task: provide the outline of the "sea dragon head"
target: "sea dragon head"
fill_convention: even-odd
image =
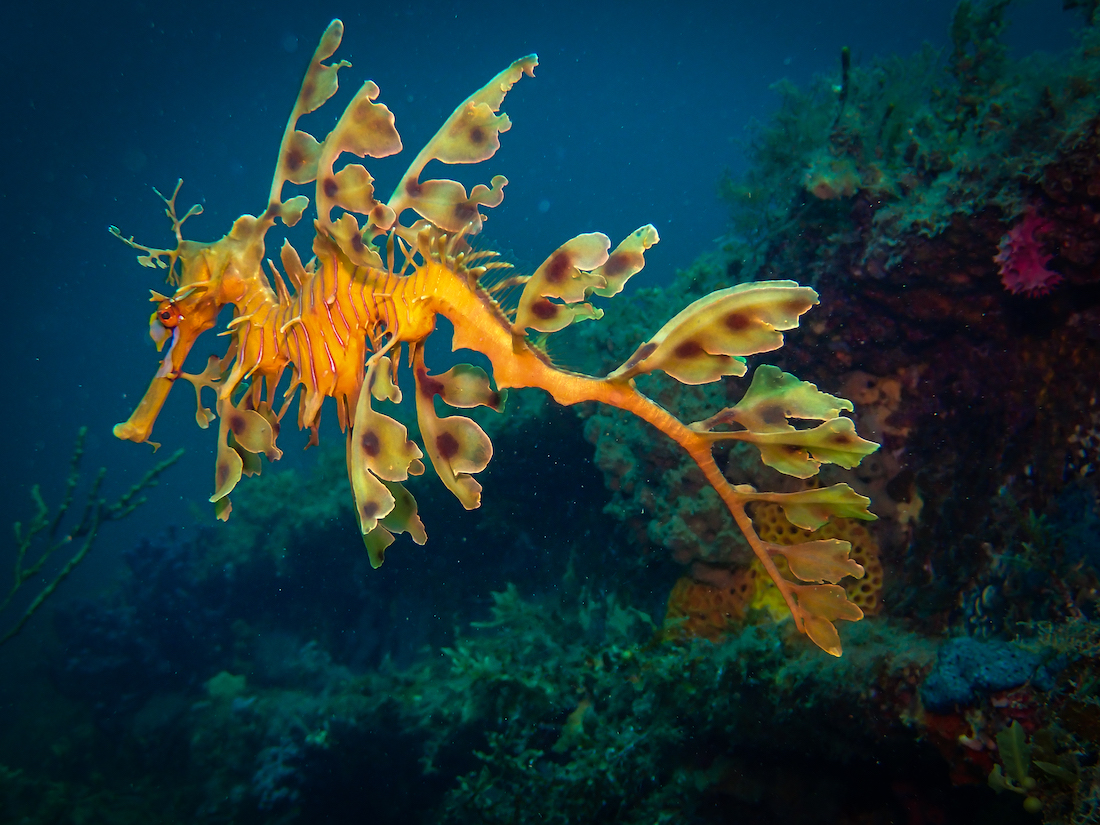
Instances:
[[[177,245],[172,249],[156,249],[136,243],[133,238],[124,238],[115,226],[110,231],[130,246],[143,252],[138,259],[144,266],[168,269],[168,283],[178,288],[169,296],[151,289],[151,299],[157,306],[150,318],[149,334],[159,351],[167,350],[144,396],[128,419],[113,428],[116,437],[141,443],[148,440],[155,422],[175,381],[182,375],[193,381],[198,377],[183,375],[182,368],[199,335],[215,326],[219,312],[226,304],[236,304],[257,288],[271,292],[260,266],[264,248],[263,235],[273,222],[271,218],[242,216],[226,236],[213,243],[203,243],[182,239],[181,227],[186,219],[202,212],[201,206],[195,205],[182,218],[177,215],[176,200],[181,184],[181,180],[169,198],[157,192],[166,205],[166,212],[173,224]]]

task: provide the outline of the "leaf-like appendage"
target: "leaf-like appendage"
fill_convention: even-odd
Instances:
[[[499,134],[508,130],[511,125],[507,115],[498,113],[506,95],[524,74],[532,78],[538,62],[537,55],[531,54],[515,61],[462,103],[452,114],[421,153],[448,164],[477,163],[491,158],[499,148]]]
[[[390,377],[388,359],[383,358],[371,364],[366,374],[356,410],[353,432],[357,448],[356,455],[360,457],[364,467],[384,481],[397,482],[406,480],[409,475],[420,475],[423,471],[422,452],[408,437],[407,428],[399,422],[372,409],[370,401],[370,392],[381,398],[394,399],[394,388]]]
[[[816,475],[822,463],[833,463],[849,469],[858,465],[864,457],[876,451],[880,445],[861,438],[856,432],[852,420],[844,417],[827,421],[811,429],[761,433],[743,432],[728,434],[714,434],[718,436],[729,435],[755,444],[760,451],[763,463],[785,474],[798,478],[808,478]]]
[[[300,217],[303,210],[296,205],[288,211],[281,201],[281,193],[284,182],[307,183],[316,178],[321,145],[310,133],[294,129],[301,116],[316,110],[338,90],[338,71],[352,64],[344,60],[328,65],[322,63],[332,56],[342,41],[343,23],[334,19],[326,29],[312,58],[302,83],[297,99],[289,117],[280,147],[279,156],[269,198],[269,214],[279,214],[287,225],[293,225]]]
[[[309,199],[303,195],[298,195],[291,198],[282,204],[280,208],[280,216],[286,226],[294,226],[297,224],[309,203]]]
[[[829,420],[837,418],[842,410],[850,411],[854,409],[852,402],[821,391],[814,384],[802,380],[771,365],[761,365],[755,372],[751,383],[741,400],[728,411],[731,418],[749,430],[759,433],[789,431],[795,429],[787,420],[793,418],[807,420]]]
[[[448,405],[458,408],[472,408],[478,406],[486,406],[497,412],[503,412],[505,393],[492,389],[488,375],[484,369],[468,364],[457,364],[440,376],[424,376],[423,380],[425,388],[438,394]]]
[[[366,536],[375,529],[379,521],[391,513],[396,505],[396,499],[386,482],[398,482],[423,472],[420,449],[409,439],[406,427],[397,421],[372,409],[371,392],[381,367],[384,376],[383,381],[389,381],[389,360],[383,358],[371,363],[368,369],[356,405],[354,423],[348,432],[347,459],[349,474],[356,502],[356,511],[362,535]]]
[[[325,65],[321,62],[332,56],[342,41],[344,29],[341,20],[333,19],[324,32],[305,75],[294,110],[300,115],[313,112],[326,102],[338,89],[338,72],[340,68],[348,67],[352,64],[342,60],[332,65]]]
[[[828,620],[812,616],[808,616],[803,619],[803,627],[808,637],[820,648],[831,655],[839,658],[842,654],[842,647],[839,636],[834,624]]]
[[[536,55],[530,55],[514,62],[460,105],[416,157],[405,173],[387,204],[397,218],[409,207],[440,228],[453,232],[461,231],[469,223],[471,235],[480,230],[484,218],[477,206],[497,206],[503,198],[502,187],[508,181],[500,176],[494,177],[491,188],[480,185],[475,187],[468,199],[461,184],[450,180],[420,181],[420,176],[425,166],[433,159],[450,164],[481,162],[493,156],[500,146],[499,135],[512,126],[506,114],[498,113],[506,94],[524,74],[532,77],[538,62]]]
[[[864,574],[864,567],[848,557],[852,547],[849,542],[835,539],[824,539],[785,545],[769,544],[769,551],[774,555],[781,555],[785,558],[792,573],[801,581],[821,583],[825,582],[836,583],[846,577],[862,578]]]
[[[223,366],[219,357],[212,354],[208,359],[207,366],[201,374],[196,374],[181,373],[180,377],[189,381],[194,387],[196,394],[197,409],[196,414],[196,422],[200,428],[207,429],[216,416],[211,410],[203,405],[201,393],[203,387],[209,387],[216,391],[221,380],[223,372]]]
[[[657,231],[651,224],[640,228],[623,240],[603,265],[594,271],[592,275],[604,279],[604,285],[594,288],[593,292],[602,297],[611,297],[619,293],[629,279],[645,266],[644,252],[660,241]]]
[[[413,365],[416,382],[416,402],[417,418],[425,449],[440,479],[467,509],[475,509],[480,506],[481,485],[474,479],[472,474],[482,471],[488,464],[493,452],[491,441],[476,422],[463,416],[437,417],[434,406],[434,399],[437,394],[445,399],[447,392],[460,400],[472,402],[470,406],[487,402],[474,400],[478,391],[473,388],[477,381],[470,378],[477,369],[466,364],[458,374],[454,368],[442,376],[429,376],[424,365],[422,349],[417,349],[413,357]],[[487,376],[484,387],[488,388]]]
[[[394,534],[379,524],[363,536],[364,542],[372,568],[377,569],[384,563],[385,551],[394,540]]]
[[[751,500],[771,501],[780,505],[791,524],[809,531],[816,530],[827,522],[831,517],[876,520],[876,516],[869,511],[870,499],[857,493],[847,483],[839,483],[829,487],[812,489],[791,493],[741,493]]]
[[[282,457],[282,451],[275,446],[276,431],[269,420],[256,410],[242,409],[229,404],[219,405],[219,411],[235,441],[242,448],[252,454],[264,454],[271,462]]]
[[[373,178],[362,164],[349,164],[332,176],[321,188],[327,199],[329,190],[333,194],[327,205],[318,197],[319,211],[323,210],[325,206],[335,206],[350,211],[368,215],[372,212],[377,202],[374,198]]]
[[[381,268],[382,260],[377,250],[364,239],[364,231],[354,216],[349,212],[343,215],[337,220],[328,224],[329,230],[335,243],[355,265]]]
[[[463,184],[447,179],[432,180],[410,184],[410,193],[416,193],[409,205],[433,225],[448,232],[456,233],[465,229],[470,234],[476,234],[481,230],[484,217],[476,207],[482,205],[493,207],[498,206],[503,200],[503,188],[508,182],[504,176],[497,175],[492,178],[490,187],[480,184],[474,186],[468,198]],[[391,207],[392,214],[397,214],[398,209]]]
[[[323,143],[318,159],[316,196],[320,221],[334,230],[333,223],[340,224],[341,245],[349,254],[370,255],[360,250],[366,243],[357,223],[343,220],[332,222],[331,211],[335,207],[368,216],[367,238],[389,229],[389,225],[376,225],[376,221],[385,214],[381,204],[374,196],[373,178],[363,165],[348,164],[338,172],[334,172],[334,165],[341,154],[348,152],[360,157],[382,158],[401,151],[402,144],[394,124],[394,116],[386,106],[375,102],[380,90],[372,81],[367,81],[359,90]],[[355,233],[361,234],[358,243],[354,238]]]
[[[383,104],[375,102],[380,92],[379,87],[372,81],[367,80],[346,108],[337,124],[325,139],[325,154],[331,154],[335,159],[341,152],[349,152],[361,158],[366,157],[380,158],[390,156],[402,151],[402,142],[396,129],[394,114]]]
[[[813,585],[792,585],[791,589],[795,594],[805,630],[810,639],[827,653],[839,657],[842,652],[841,643],[833,622],[837,620],[858,621],[863,618],[863,611],[848,599],[844,588],[834,584],[817,584]]]
[[[782,331],[796,327],[802,314],[817,303],[817,294],[813,289],[786,280],[748,283],[717,291],[691,304],[671,320],[649,341],[638,348],[626,362],[607,377],[613,380],[623,380],[660,369],[685,384],[700,384],[712,382],[726,375],[742,376],[746,371],[742,356],[775,350],[783,345]]]
[[[243,462],[240,454],[229,445],[223,422],[217,453],[215,472],[215,491],[210,497],[209,501],[216,503],[226,498],[240,480],[243,474]]]
[[[520,298],[512,331],[520,336],[528,329],[549,333],[558,331],[578,320],[599,319],[603,312],[584,301],[592,294],[609,297],[619,294],[628,279],[644,267],[644,252],[660,240],[654,227],[646,225],[633,232],[609,255],[610,240],[601,233],[582,234],[561,245],[536,271],[527,281]]]
[[[378,401],[389,401],[396,404],[401,403],[402,395],[400,389],[395,380],[396,361],[392,361],[387,355],[378,359],[377,368],[374,373],[370,389],[372,396]]]
[[[395,482],[383,482],[395,498],[395,505],[393,510],[381,520],[381,526],[396,533],[408,533],[415,543],[419,545],[425,544],[427,538],[423,523],[418,515],[417,503],[412,495],[402,484]]]
[[[280,156],[279,169],[285,180],[297,184],[304,184],[313,181],[317,177],[318,161],[321,151],[321,144],[310,134],[296,129],[291,134]]]
[[[418,515],[416,501],[404,486],[398,483],[382,481],[395,500],[394,507],[386,516],[382,517],[371,531],[363,536],[371,566],[376,569],[384,563],[385,551],[394,540],[394,533],[408,533],[415,543],[423,545],[427,539],[423,524]]]
[[[752,442],[759,448],[764,463],[788,475],[800,478],[809,478],[817,473],[822,463],[834,463],[847,468],[857,466],[862,458],[878,449],[878,445],[859,437],[851,420],[840,416],[840,410],[853,410],[852,402],[821,391],[812,383],[803,381],[770,365],[763,365],[756,370],[749,388],[738,404],[690,427],[697,432],[708,432],[716,440],[730,439]],[[803,420],[822,420],[822,424],[810,429],[797,429],[789,422],[791,418]],[[742,431],[713,431],[716,427],[735,423],[746,428]]]
[[[261,465],[258,456],[261,452],[270,460],[278,460],[283,454],[274,444],[278,426],[258,411],[233,405],[228,399],[218,399],[217,411],[220,418],[219,437],[215,474],[215,491],[208,500],[216,504],[227,497],[244,474],[253,475],[259,473]],[[246,403],[248,395],[240,403]],[[207,373],[212,365],[208,363]],[[224,511],[228,517],[228,507]],[[222,512],[219,508],[219,519]]]
[[[602,313],[583,301],[595,288],[605,286],[606,280],[592,271],[607,263],[610,240],[601,233],[587,233],[575,237],[563,244],[541,264],[525,285],[518,305],[513,330],[521,335],[527,328],[543,332],[557,332],[579,318],[600,318]]]

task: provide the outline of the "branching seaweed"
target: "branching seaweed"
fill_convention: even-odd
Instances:
[[[79,541],[79,546],[49,582],[45,584],[23,613],[0,638],[0,646],[15,637],[35,613],[84,559],[95,542],[100,527],[107,522],[119,520],[129,515],[147,500],[140,493],[157,484],[159,476],[182,456],[183,450],[179,450],[152,468],[136,483],[111,504],[99,496],[107,468],[100,468],[93,479],[79,519],[70,529],[63,530],[62,525],[69,513],[80,478],[80,462],[83,457],[87,428],[82,426],[78,432],[61,502],[53,512],[47,505],[37,484],[31,488],[31,495],[37,511],[26,527],[20,521],[13,524],[16,550],[12,585],[0,604],[0,619],[4,616],[23,587],[38,576],[57,551]]]

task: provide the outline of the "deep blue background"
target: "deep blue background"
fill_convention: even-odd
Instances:
[[[376,80],[404,140],[406,163],[458,103],[518,56],[537,51],[541,66],[513,90],[504,106],[514,123],[501,152],[467,181],[504,173],[510,180],[503,206],[493,211],[483,239],[522,266],[534,267],[559,244],[581,231],[602,230],[616,242],[643,223],[653,222],[663,237],[638,282],[665,283],[724,232],[725,212],[714,193],[722,169],[740,170],[749,122],[765,118],[778,101],[770,86],[782,77],[804,84],[816,73],[836,71],[841,46],[850,45],[856,65],[890,53],[910,54],[925,40],[944,46],[954,0],[885,3],[880,0],[773,0],[769,2],[553,2],[542,4],[499,2],[378,4],[379,3],[10,3],[0,25],[0,62],[5,92],[0,203],[5,299],[1,337],[4,430],[0,524],[29,514],[28,486],[38,480],[55,500],[77,426],[90,425],[87,466],[110,466],[109,489],[119,491],[153,461],[147,447],[113,440],[109,427],[127,416],[156,368],[158,357],[147,335],[148,289],[165,289],[159,273],[137,266],[132,252],[107,234],[109,223],[149,244],[169,244],[168,226],[151,186],[167,191],[183,176],[182,206],[201,201],[207,212],[187,225],[188,236],[209,241],[222,235],[236,216],[263,208],[282,128],[317,39],[332,16],[345,20],[346,38],[336,57],[349,59],[340,96],[308,124],[321,137],[365,78]],[[196,431],[189,387],[174,392],[153,435],[170,449],[185,445],[189,452],[137,518],[113,529],[68,590],[88,592],[110,579],[119,547],[160,524],[191,521],[194,506],[207,519],[215,434]],[[1010,38],[1018,50],[1063,48],[1078,17],[1062,12],[1060,0],[1036,0],[1020,9]],[[394,160],[371,165],[386,193],[404,167]],[[298,459],[293,433],[281,438],[290,462]],[[8,570],[7,545],[0,549],[0,572]]]

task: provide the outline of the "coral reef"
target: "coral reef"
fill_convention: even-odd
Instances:
[[[1094,569],[1063,563],[1073,544],[1053,534],[1041,552],[1029,538],[1028,513],[1041,520],[1054,514],[1073,472],[1084,488],[1077,517],[1096,508],[1093,437],[1100,355],[1100,123],[1095,101],[1100,82],[1100,31],[1088,24],[1070,54],[1012,60],[1000,40],[1006,3],[961,3],[952,28],[952,51],[945,58],[930,49],[822,78],[808,91],[781,83],[781,110],[755,135],[750,172],[721,184],[734,224],[720,251],[702,259],[666,287],[639,291],[630,307],[611,307],[611,331],[645,325],[651,314],[726,283],[807,271],[828,309],[789,341],[779,364],[853,400],[858,429],[884,446],[853,472],[824,474],[870,496],[880,520],[869,528],[881,549],[886,604],[931,630],[940,631],[980,606],[979,626],[999,622],[992,633],[1012,633],[1015,621],[1092,614]],[[592,411],[585,428],[614,496],[609,510],[655,551],[666,547],[678,562],[742,569],[748,556],[718,506],[694,492],[700,484],[690,467],[614,412]],[[762,487],[783,483],[735,447],[722,456],[729,475]],[[722,403],[720,387],[676,399],[654,380],[645,390],[672,409]],[[625,339],[581,331],[595,358],[610,365],[627,348]],[[1001,269],[1011,265],[1031,279],[1015,294],[1004,286]]]
[[[1047,293],[1063,279],[1061,275],[1048,269],[1047,265],[1053,256],[1044,253],[1042,241],[1037,234],[1049,232],[1053,227],[1052,223],[1029,210],[1024,215],[1020,223],[1007,232],[998,245],[999,252],[993,259],[998,263],[1003,285],[1012,293],[1038,297]]]
[[[1044,669],[1041,655],[1012,644],[993,640],[984,641],[962,636],[945,643],[938,652],[936,665],[921,684],[921,698],[925,707],[934,713],[974,704],[978,694],[1006,690],[1030,683],[1050,686],[1051,677]]]
[[[374,811],[379,821],[510,822],[545,822],[720,822],[739,818],[762,822],[898,821],[914,806],[933,821],[1027,821],[1014,795],[997,800],[972,777],[970,788],[951,788],[933,740],[943,725],[921,709],[922,678],[936,659],[935,645],[886,619],[856,625],[843,660],[824,657],[786,622],[749,624],[720,643],[658,634],[652,618],[611,594],[598,595],[567,578],[557,596],[526,599],[513,586],[495,594],[489,615],[460,632],[450,644],[406,668],[390,664],[355,674],[317,643],[277,642],[254,646],[232,671],[221,671],[177,694],[165,691],[138,710],[120,710],[127,734],[114,739],[125,761],[155,779],[144,798],[183,821],[348,821],[362,805],[364,775],[389,789]],[[1034,686],[1030,712],[990,691],[972,701],[986,713],[981,729],[967,729],[978,743],[1019,717],[1034,739],[1042,693]],[[47,791],[23,776],[6,775],[0,789],[30,799]],[[1052,782],[1041,778],[1034,794],[1048,806],[1056,802]],[[1065,741],[1053,743],[1055,764],[1065,754]],[[88,793],[75,784],[63,791],[71,799]],[[117,791],[106,788],[97,801],[107,805]],[[155,787],[173,788],[171,802]],[[975,723],[977,710],[958,709]]]

